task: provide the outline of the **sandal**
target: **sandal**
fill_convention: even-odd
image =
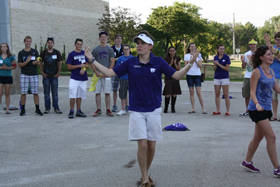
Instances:
[[[187,113],[191,114],[192,113],[197,113],[194,111],[190,111]]]
[[[222,113],[220,112],[213,112],[212,115],[220,115]]]
[[[205,111],[201,112],[204,114],[207,114],[207,112]]]
[[[6,114],[10,114],[10,111],[6,111]]]
[[[226,116],[230,116],[230,113],[225,113]]]
[[[268,120],[271,121],[277,121],[277,118],[272,117]]]

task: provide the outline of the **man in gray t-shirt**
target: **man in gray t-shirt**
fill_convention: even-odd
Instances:
[[[99,78],[96,84],[95,92],[96,96],[96,101],[97,109],[95,113],[94,112],[93,117],[95,117],[101,114],[101,91],[102,89],[105,94],[106,112],[107,115],[112,117],[113,115],[110,109],[110,102],[111,82],[111,78],[107,78],[104,76],[91,64],[91,66],[96,76]],[[99,34],[99,36],[100,44],[92,50],[92,54],[96,61],[97,61],[104,66],[110,69],[112,69],[113,68],[115,64],[114,53],[113,49],[111,47],[107,46],[107,36],[108,36],[107,32],[103,31],[102,30]]]

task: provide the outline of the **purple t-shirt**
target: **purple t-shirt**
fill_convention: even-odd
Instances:
[[[119,65],[114,67],[113,70],[119,78],[128,72],[129,90],[129,110],[140,112],[151,112],[160,107],[161,107],[161,101],[162,95],[161,97],[162,85],[162,72],[166,76],[170,78],[172,77],[176,70],[169,66],[166,61],[165,61],[160,57],[156,57],[151,53],[150,61],[146,64],[140,63],[138,57],[134,57],[130,58]]]
[[[222,69],[221,67],[217,66],[217,68],[215,72],[214,79],[222,79],[229,78],[229,72]],[[231,64],[230,59],[228,55],[224,54],[222,58],[220,60],[218,55],[217,55],[214,57],[214,61],[218,61],[221,65],[226,66],[227,64]]]
[[[84,52],[82,49],[80,53],[73,51],[68,55],[67,62],[66,62],[67,64],[76,65],[82,64],[88,62],[88,59],[85,57]],[[80,73],[81,68],[78,68],[71,70],[71,79],[77,80],[80,81],[84,81],[88,80],[87,72],[85,72],[82,76]]]

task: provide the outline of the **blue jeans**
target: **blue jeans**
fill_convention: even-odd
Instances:
[[[45,103],[45,108],[46,110],[50,110],[51,108],[50,93],[50,89],[52,93],[52,101],[54,109],[59,109],[58,100],[58,78],[53,78],[53,77],[51,78],[43,78],[44,95]]]

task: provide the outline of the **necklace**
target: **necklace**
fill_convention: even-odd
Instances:
[[[270,71],[269,73],[263,68],[262,68],[267,75],[270,75],[271,73]]]

